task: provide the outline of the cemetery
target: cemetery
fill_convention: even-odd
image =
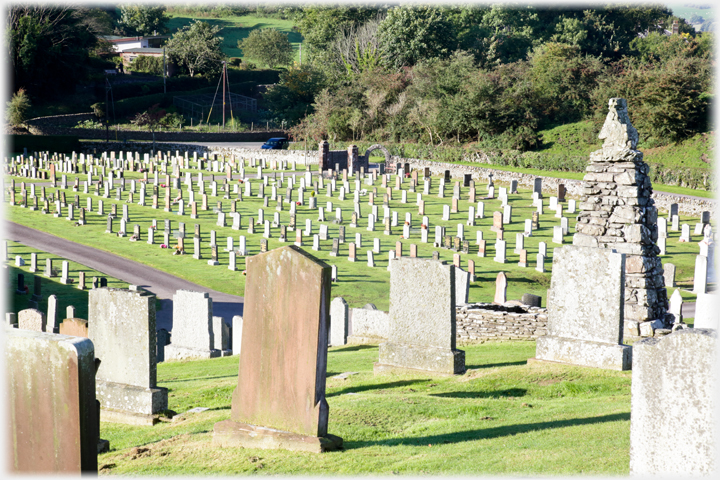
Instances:
[[[455,175],[445,167],[420,167],[396,158],[373,166],[354,149],[332,153],[322,141],[314,165],[273,155],[166,150],[151,153],[99,149],[69,154],[26,152],[5,159],[3,197],[7,220],[147,265],[208,289],[244,297],[242,309],[229,318],[219,316],[207,291],[177,290],[172,297],[172,329],[158,328],[159,297],[150,291],[27,246],[18,237],[1,241],[9,303],[6,313],[6,362],[10,384],[12,431],[51,432],[74,438],[69,451],[26,435],[13,442],[13,471],[161,474],[595,474],[600,475],[708,473],[716,469],[715,407],[717,316],[714,263],[714,211],[681,214],[677,202],[659,210],[624,99],[611,99],[602,132],[603,148],[591,154],[583,182],[571,187],[536,176],[530,185],[473,174]],[[28,386],[42,392],[41,416],[26,412]],[[78,413],[62,423],[50,406],[59,397]],[[32,463],[27,458],[37,449],[73,461]],[[662,457],[669,437],[683,447],[674,462]],[[683,318],[683,302],[695,304],[694,317]]]

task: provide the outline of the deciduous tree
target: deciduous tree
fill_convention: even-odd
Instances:
[[[257,29],[251,31],[248,37],[238,41],[238,48],[242,49],[244,56],[258,61],[270,67],[281,66],[286,66],[292,63],[293,57],[293,47],[288,39],[288,35],[271,28]]]
[[[217,73],[222,69],[222,62],[225,58],[220,47],[223,37],[218,36],[220,26],[211,26],[208,22],[196,21],[178,31],[169,39],[166,45],[170,57],[179,65],[186,69],[191,77],[198,73],[209,75]]]

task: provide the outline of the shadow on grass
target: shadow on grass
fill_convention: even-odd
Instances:
[[[496,391],[470,392],[451,392],[432,394],[428,395],[434,397],[457,398],[489,398],[512,397],[521,397],[528,393],[526,389],[513,388],[509,389]]]
[[[326,395],[326,397],[332,397],[350,393],[356,393],[373,390],[379,390],[395,388],[422,383],[430,381],[430,379],[415,379],[411,380],[407,380],[381,384],[364,385],[346,388]]]
[[[482,429],[471,430],[439,435],[435,435],[412,438],[397,438],[384,440],[363,442],[356,442],[344,441],[345,449],[358,448],[376,445],[386,446],[411,445],[445,444],[503,437],[536,431],[594,424],[607,422],[624,421],[630,421],[630,412],[593,417],[513,425]]]
[[[497,363],[493,364],[471,365],[466,365],[467,370],[476,369],[493,368],[497,367],[510,366],[519,365],[523,365],[527,364],[527,360],[522,360],[524,361],[509,362]]]
[[[350,352],[363,350],[367,349],[378,348],[377,345],[354,345],[356,346],[338,348],[331,351],[328,353],[343,352]]]
[[[209,377],[200,377],[183,379],[165,380],[158,382],[159,385],[162,384],[172,383],[191,382],[195,381],[212,380],[228,378],[236,378],[239,376],[236,374],[232,375]]]

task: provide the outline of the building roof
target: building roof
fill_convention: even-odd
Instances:
[[[169,38],[169,35],[142,36],[125,37],[113,35],[102,35],[100,37],[112,43],[134,42],[139,41],[145,39],[165,39]]]
[[[125,53],[150,54],[162,54],[163,52],[163,48],[130,48],[118,53],[124,54]]]

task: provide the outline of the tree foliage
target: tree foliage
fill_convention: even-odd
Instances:
[[[7,102],[6,115],[6,119],[9,124],[13,126],[18,126],[26,120],[26,113],[30,106],[30,101],[24,89],[21,89],[12,95],[11,100]]]
[[[37,5],[19,5],[9,8],[6,27],[6,44],[9,54],[7,58],[11,68],[12,90],[16,91],[22,88],[32,97],[46,98],[62,93],[73,91],[78,82],[85,78],[89,72],[89,52],[96,43],[96,32],[92,24],[84,21],[84,8],[73,9],[67,6]]]
[[[307,115],[313,113],[312,105],[315,97],[323,88],[323,79],[319,71],[308,65],[293,67],[281,74],[279,83],[270,88],[264,96],[269,106],[279,119],[287,121],[291,125]]]
[[[393,68],[397,68],[414,65],[422,60],[434,58],[443,58],[450,55],[457,43],[455,31],[452,25],[445,15],[442,9],[429,7],[396,7],[389,10],[385,18],[378,27],[378,37],[385,64]]]
[[[269,28],[252,30],[246,38],[238,41],[238,47],[243,51],[243,55],[266,65],[271,68],[277,66],[286,66],[292,63],[294,51],[287,35],[275,29]]]
[[[217,35],[220,30],[220,26],[212,26],[206,22],[196,20],[191,24],[177,31],[168,41],[166,45],[169,56],[180,66],[185,69],[191,77],[198,73],[208,75],[216,74],[222,70],[222,61],[226,58],[220,48],[223,38]]]
[[[125,35],[153,35],[156,31],[158,35],[167,32],[166,24],[169,19],[166,14],[166,7],[162,6],[154,6],[138,4],[124,4],[120,6],[120,18],[118,25]]]

